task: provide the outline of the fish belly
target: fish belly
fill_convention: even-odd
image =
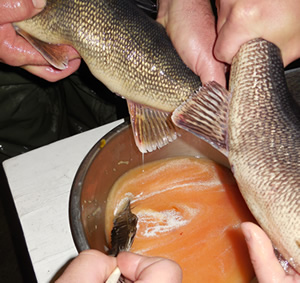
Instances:
[[[255,40],[241,48],[234,62],[231,75],[230,84],[233,95],[230,105],[228,137],[229,159],[241,192],[254,216],[283,256],[300,273],[300,114],[299,107],[295,107],[294,103],[287,89],[280,53],[276,46],[263,40]]]
[[[113,92],[135,102],[166,111],[171,112],[200,87],[200,79],[184,64],[175,50],[163,27],[143,13],[132,1],[100,0],[87,1],[83,0],[49,0],[45,9],[39,14],[31,19],[15,24],[34,37],[46,42],[56,44],[68,44],[75,48],[87,64],[93,75],[101,81]]]

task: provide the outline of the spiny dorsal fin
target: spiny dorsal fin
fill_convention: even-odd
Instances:
[[[162,147],[175,140],[177,137],[175,126],[173,124],[170,117],[170,113],[146,107],[142,105],[129,101],[127,101],[128,105],[135,142],[137,146],[142,153],[151,152]]]
[[[20,28],[16,26],[14,26],[15,29],[17,33],[23,37],[42,55],[49,64],[60,70],[66,69],[68,65],[68,54],[67,50],[64,45],[60,45],[50,44],[42,41],[32,36],[31,35]]]
[[[228,91],[217,83],[215,81],[202,86],[199,91],[175,110],[172,115],[172,119],[175,125],[196,135],[210,144],[227,156],[226,136],[227,132],[227,113],[230,95]]]

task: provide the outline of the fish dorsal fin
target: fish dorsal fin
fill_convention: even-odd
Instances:
[[[151,152],[164,146],[173,141],[177,138],[176,130],[174,125],[171,120],[170,113],[146,107],[142,105],[135,103],[131,101],[127,101],[128,105],[135,142],[138,148],[142,153]]]
[[[66,47],[64,45],[60,45],[50,44],[42,41],[32,36],[31,35],[20,28],[16,26],[14,26],[15,29],[17,33],[23,37],[42,55],[49,64],[60,70],[61,70],[65,69],[68,65],[68,55]]]
[[[230,96],[228,91],[217,83],[215,82],[211,82],[203,86],[197,93],[196,93],[173,112],[172,119],[175,125],[194,134],[210,144],[221,152],[227,156],[226,136],[227,134],[227,116],[229,100]]]

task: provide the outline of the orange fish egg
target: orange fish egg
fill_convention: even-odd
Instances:
[[[117,180],[108,197],[106,213],[106,235],[109,243],[114,216],[121,207],[130,199],[132,211],[138,218],[137,231],[131,251],[137,253],[150,256],[160,256],[172,259],[180,265],[183,271],[183,282],[250,282],[254,275],[246,244],[239,225],[245,221],[254,221],[252,216],[239,192],[238,188],[230,170],[210,160],[191,157],[178,157],[156,161],[133,169]]]

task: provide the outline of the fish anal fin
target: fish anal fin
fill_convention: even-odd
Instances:
[[[210,144],[225,155],[228,155],[226,142],[227,136],[227,123],[228,109],[230,94],[227,90],[215,82],[211,82],[198,89],[200,90],[175,110],[172,115],[172,119],[175,125],[192,133]]]
[[[146,107],[146,106],[135,103],[131,101],[127,101],[128,105],[135,142],[138,148],[142,153],[151,152],[164,146],[173,141],[177,138],[177,135],[175,127],[171,120],[170,113]]]
[[[51,44],[44,42],[32,36],[28,33],[20,28],[16,26],[14,26],[15,29],[17,33],[23,37],[42,55],[49,64],[56,68],[60,70],[66,69],[68,65],[68,54],[67,49],[65,45],[61,45]]]

